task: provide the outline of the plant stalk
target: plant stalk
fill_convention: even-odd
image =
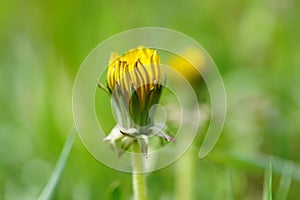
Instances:
[[[133,186],[134,200],[146,200],[147,198],[146,178],[144,172],[144,166],[143,155],[137,142],[136,140],[134,143],[133,141],[132,148],[133,152],[132,157],[133,170],[132,175],[132,182]]]
[[[180,200],[184,199],[185,200],[189,200],[194,199],[193,196],[193,187],[194,169],[194,165],[193,146],[185,152],[185,153],[176,163],[175,167],[176,165],[175,186],[175,198],[176,200]]]

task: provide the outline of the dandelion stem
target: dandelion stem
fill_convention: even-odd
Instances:
[[[145,200],[147,199],[146,182],[146,178],[144,173],[143,172],[144,166],[143,159],[144,159],[137,141],[134,141],[132,145],[132,149],[134,154],[132,155],[133,171],[132,176],[132,180],[134,196],[134,200]]]
[[[193,196],[193,188],[194,168],[194,163],[193,148],[191,147],[177,162],[175,166],[176,166],[175,185],[175,199],[178,200],[186,199],[187,200],[194,199]]]

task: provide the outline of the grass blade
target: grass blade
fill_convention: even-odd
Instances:
[[[272,163],[273,159],[271,155],[269,166],[269,167],[270,168],[265,170],[264,181],[263,198],[263,200],[272,200]]]
[[[269,168],[269,161],[270,155],[258,154],[259,153],[247,154],[248,155],[232,152],[231,152],[224,150],[215,150],[206,158],[208,159],[218,163],[221,163],[230,166],[232,166],[245,169],[251,171],[255,170],[262,169],[264,170]],[[272,161],[272,172],[278,174],[283,175],[284,169],[287,163],[288,163],[293,166],[293,170],[287,171],[285,171],[285,175],[290,176],[291,176],[293,180],[300,181],[300,165],[293,161],[273,156]]]
[[[72,128],[65,143],[61,153],[54,169],[51,176],[43,190],[40,196],[39,195],[39,200],[49,200],[51,197],[61,176],[63,170],[65,166],[66,162],[68,158],[73,145],[76,137],[76,132],[75,128]]]
[[[286,164],[283,170],[283,175],[282,175],[280,180],[279,185],[275,198],[277,200],[286,200],[288,196],[288,194],[292,180],[292,176],[289,173],[294,171],[294,165],[291,163],[286,163]]]

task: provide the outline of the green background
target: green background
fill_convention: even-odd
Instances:
[[[284,187],[288,188],[288,199],[299,199],[300,179],[299,153],[300,129],[300,99],[299,86],[300,74],[299,37],[300,1],[293,0],[199,1],[186,0],[146,1],[129,0],[123,1],[39,1],[35,0],[21,1],[1,1],[0,3],[0,168],[0,199],[36,199],[43,189],[53,170],[68,133],[73,126],[72,109],[72,89],[77,70],[89,52],[99,43],[112,35],[128,29],[146,26],[155,26],[169,28],[179,31],[197,40],[211,55],[223,76],[228,100],[228,113],[223,133],[213,152],[203,160],[198,159],[197,153],[200,146],[201,136],[195,143],[186,157],[189,161],[191,171],[185,172],[185,161],[180,161],[166,168],[147,175],[149,199],[179,199],[179,187],[186,191],[191,188],[193,199],[262,199],[265,169],[269,164],[269,155],[274,155],[273,170],[273,197],[283,195]],[[53,199],[130,199],[132,195],[130,174],[118,172],[103,165],[90,155],[77,137],[64,171],[54,193]],[[178,182],[180,176],[186,175],[192,177],[189,183]],[[109,101],[103,100],[100,104],[105,107]],[[114,124],[110,121],[108,127]]]

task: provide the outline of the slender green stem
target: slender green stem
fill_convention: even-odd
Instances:
[[[145,200],[147,199],[146,180],[145,174],[143,173],[144,169],[144,164],[143,159],[144,159],[139,146],[137,142],[135,140],[132,145],[132,149],[134,154],[132,156],[133,171],[132,176],[132,180],[134,196],[134,200]]]
[[[195,158],[193,154],[194,153],[193,148],[193,146],[185,152],[185,153],[176,163],[175,188],[175,194],[176,200],[180,200],[184,199],[188,200],[193,199],[193,187],[194,167],[194,158]]]
[[[231,171],[229,167],[226,167],[227,183],[228,186],[227,191],[227,199],[230,200],[234,200],[233,190],[232,185],[232,175]]]

